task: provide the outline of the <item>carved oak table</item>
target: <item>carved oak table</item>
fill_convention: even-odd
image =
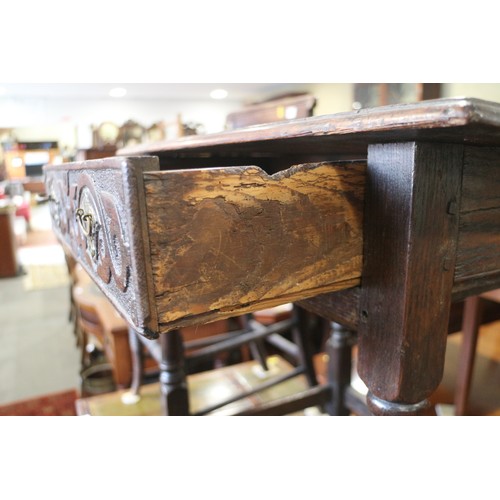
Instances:
[[[60,239],[89,272],[129,323],[144,336],[154,337],[182,326],[206,322],[291,301],[359,332],[359,374],[369,388],[368,403],[373,414],[419,414],[427,411],[427,399],[442,381],[450,302],[500,286],[500,105],[473,99],[441,99],[408,105],[390,106],[252,127],[213,135],[188,137],[119,151],[120,157],[44,168],[54,224]]]

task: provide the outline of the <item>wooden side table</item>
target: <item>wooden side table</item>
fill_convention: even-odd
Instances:
[[[306,308],[312,299],[325,318],[355,327],[359,335],[359,374],[369,389],[368,402],[374,415],[414,415],[428,412],[428,399],[442,379],[450,306],[453,301],[500,287],[500,104],[473,99],[456,98],[376,108],[291,121],[122,149],[114,161],[66,165],[65,170],[47,167],[48,191],[54,194],[53,215],[59,226],[59,237],[68,245],[131,324],[145,335],[156,336],[177,328],[289,302],[298,302]]]

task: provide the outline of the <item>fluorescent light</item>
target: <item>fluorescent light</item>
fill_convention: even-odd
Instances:
[[[7,89],[3,87],[0,87],[0,96],[5,95],[7,93]]]
[[[223,89],[214,89],[214,90],[210,92],[210,97],[214,99],[220,100],[226,98],[228,94],[227,90]]]
[[[114,88],[109,91],[109,96],[117,98],[122,97],[124,97],[127,93],[126,89],[125,88],[117,87],[118,88]]]

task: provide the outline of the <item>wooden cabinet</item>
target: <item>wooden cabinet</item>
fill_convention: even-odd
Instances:
[[[19,268],[17,258],[17,248],[14,230],[14,219],[15,207],[11,206],[0,206],[0,278],[13,277],[18,274]]]
[[[42,169],[43,165],[55,162],[56,158],[59,154],[59,150],[56,143],[20,143],[15,146],[4,151],[4,158],[6,170],[6,175],[8,180],[23,180],[28,178],[43,177]]]
[[[117,148],[115,146],[109,145],[111,146],[97,147],[85,149],[78,149],[76,156],[76,161],[81,161],[97,159],[106,158],[114,156]]]

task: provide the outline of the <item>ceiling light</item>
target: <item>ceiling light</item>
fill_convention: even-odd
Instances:
[[[6,88],[2,87],[0,87],[0,96],[5,95],[7,92]]]
[[[109,91],[109,96],[117,98],[125,96],[127,92],[125,88],[117,87],[118,88],[114,88]]]
[[[228,94],[227,90],[223,89],[214,89],[214,90],[210,92],[210,97],[214,99],[220,100],[226,98]]]

